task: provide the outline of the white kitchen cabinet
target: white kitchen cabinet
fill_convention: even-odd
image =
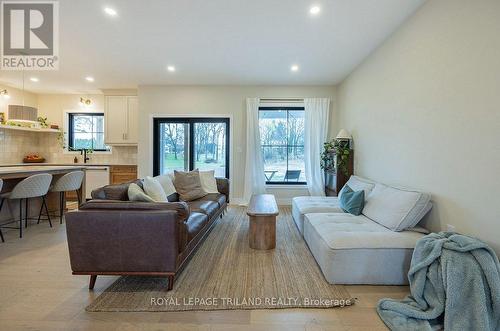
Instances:
[[[138,141],[138,128],[137,124],[138,120],[138,98],[135,96],[105,96],[105,121],[106,125],[105,136],[105,143],[108,145],[137,145]]]

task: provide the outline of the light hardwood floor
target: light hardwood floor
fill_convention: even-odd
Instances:
[[[50,229],[46,222],[37,225],[31,224],[22,239],[18,238],[16,230],[5,233],[6,243],[0,243],[0,330],[244,330],[308,330],[387,330],[375,311],[376,302],[382,297],[403,298],[408,292],[408,286],[348,286],[351,296],[358,298],[356,305],[351,307],[328,309],[300,309],[237,311],[146,313],[88,313],[84,310],[87,305],[114,281],[117,277],[99,277],[93,292],[88,290],[88,276],[71,276],[64,224],[54,221],[54,228]]]

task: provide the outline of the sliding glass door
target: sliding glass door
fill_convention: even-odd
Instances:
[[[229,178],[229,118],[154,118],[154,174],[157,175],[179,170],[185,171],[197,169],[204,170],[215,170],[215,177],[224,177]]]

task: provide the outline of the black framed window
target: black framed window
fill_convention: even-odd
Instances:
[[[229,118],[154,118],[154,144],[153,169],[154,175],[164,174],[176,170],[187,171],[196,169],[205,170],[215,170],[215,177],[222,177],[229,178],[229,159],[230,143],[229,139],[230,125]]]
[[[70,113],[69,116],[68,145],[68,150],[78,151],[84,149],[90,149],[96,151],[108,151],[111,149],[104,142],[104,113]]]
[[[304,107],[259,107],[259,126],[266,181],[267,184],[297,184],[306,185],[305,173],[304,152],[304,124],[305,114]]]

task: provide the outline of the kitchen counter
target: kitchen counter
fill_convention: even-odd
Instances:
[[[18,163],[16,164],[0,164],[0,169],[6,167],[22,167],[27,166],[31,167],[36,166],[74,166],[85,167],[106,166],[117,166],[121,165],[126,166],[137,166],[137,164],[117,163]]]
[[[61,166],[47,166],[33,165],[27,166],[23,165],[21,166],[12,166],[0,167],[0,178],[4,179],[7,178],[17,178],[28,177],[23,175],[26,174],[30,175],[38,173],[53,173],[57,174],[66,173],[70,171],[76,170],[85,169],[85,166],[81,165],[80,166],[76,165],[68,166],[69,165]]]

